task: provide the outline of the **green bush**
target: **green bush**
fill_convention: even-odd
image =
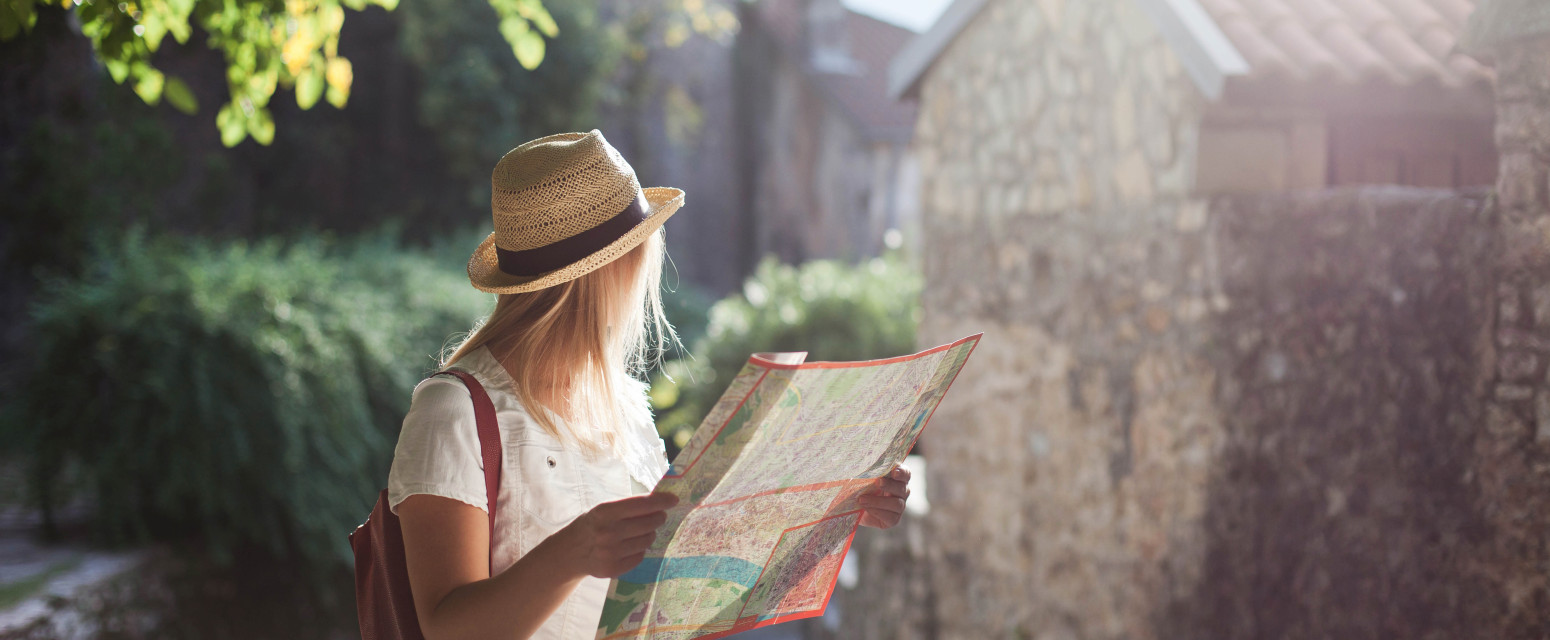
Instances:
[[[718,301],[710,310],[704,337],[693,342],[692,357],[669,362],[653,381],[652,396],[659,431],[673,449],[681,446],[752,352],[808,351],[807,361],[837,361],[871,359],[907,354],[914,350],[922,279],[906,263],[894,258],[877,258],[856,266],[834,261],[813,261],[795,268],[766,258],[744,284],[743,291]]]
[[[493,300],[468,287],[459,263],[449,267],[403,249],[385,235],[339,244],[327,238],[218,245],[195,241],[147,238],[140,232],[98,245],[81,277],[47,281],[33,307],[29,357],[0,424],[0,444],[31,464],[30,486],[45,510],[69,496],[60,495],[68,485],[81,486],[94,506],[96,529],[108,543],[167,541],[207,550],[217,560],[253,549],[323,567],[338,567],[349,559],[346,535],[365,516],[384,479],[411,387],[435,365],[432,359],[452,332],[466,330]]]

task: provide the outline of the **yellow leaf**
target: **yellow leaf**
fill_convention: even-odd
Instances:
[[[341,57],[335,57],[328,60],[326,65],[325,78],[329,86],[348,92],[353,81],[353,69],[349,60]]]
[[[337,108],[343,108],[347,102],[351,84],[353,80],[353,74],[351,66],[347,59],[337,57],[328,60],[325,75],[325,79],[328,86],[326,93],[328,101]]]

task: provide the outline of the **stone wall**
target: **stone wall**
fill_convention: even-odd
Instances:
[[[922,178],[922,260],[927,279],[921,342],[933,344],[981,330],[987,337],[925,433],[922,448],[930,463],[931,513],[888,533],[862,532],[856,546],[863,585],[835,596],[843,614],[833,637],[1003,638],[1141,638],[1162,609],[1158,592],[1192,590],[1201,573],[1206,488],[1223,427],[1212,400],[1216,371],[1200,350],[1210,336],[1200,325],[1225,301],[1208,259],[1207,204],[1189,197],[1199,124],[1197,93],[1166,44],[1132,0],[991,2],[960,34],[923,80],[916,143]]]
[[[1207,235],[1228,304],[1202,323],[1212,337],[1201,349],[1215,374],[1210,400],[1221,422],[1203,493],[1163,476],[1152,490],[1164,495],[1186,494],[1202,502],[1200,576],[1188,591],[1168,586],[1154,594],[1149,638],[1410,638],[1533,637],[1502,635],[1503,592],[1490,576],[1507,568],[1488,561],[1489,510],[1480,498],[1479,463],[1471,455],[1484,407],[1489,318],[1493,289],[1489,264],[1496,242],[1483,195],[1370,187],[1362,190],[1219,200],[1212,204]]]
[[[854,548],[862,579],[834,596],[842,615],[812,633],[833,638],[1543,638],[1550,628],[1550,429],[1542,427],[1550,356],[1550,146],[1550,47],[1501,61],[1503,165],[1498,210],[1485,193],[1376,188],[1200,201],[1189,196],[1201,106],[1169,50],[1130,0],[997,0],[976,16],[923,79],[917,139],[923,182],[924,345],[984,330],[986,337],[924,434],[932,511],[889,532],[861,531]]]
[[[1497,144],[1502,156],[1495,203],[1499,211],[1498,247],[1493,265],[1497,282],[1489,410],[1475,445],[1484,508],[1491,514],[1490,576],[1505,595],[1504,620],[1511,633],[1500,637],[1544,637],[1550,634],[1550,375],[1546,369],[1550,356],[1550,37],[1506,43],[1497,50],[1498,94]]]

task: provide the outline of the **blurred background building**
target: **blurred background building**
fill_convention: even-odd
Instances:
[[[880,255],[891,237],[897,249],[907,233],[915,233],[918,213],[918,172],[908,148],[915,116],[913,105],[892,100],[886,90],[887,64],[914,33],[851,9],[837,0],[777,0],[746,5],[738,49],[739,139],[744,146],[740,164],[745,170],[749,193],[743,209],[751,223],[756,255],[774,254],[788,261],[822,258],[853,259]]]
[[[931,489],[930,514],[858,544],[859,586],[837,596],[845,616],[826,637],[1214,638],[1535,636],[1545,626],[1547,521],[1537,494],[1550,484],[1543,461],[1550,441],[1550,211],[1543,151],[1550,44],[1532,28],[1461,50],[1474,3],[1447,0],[1332,2],[959,0],[894,59],[890,91],[919,101],[914,144],[922,178],[923,345],[985,330],[986,340],[923,436]],[[1481,3],[1481,24],[1545,24],[1539,2]]]

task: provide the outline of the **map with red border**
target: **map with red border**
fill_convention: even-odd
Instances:
[[[611,583],[596,636],[600,640],[647,638],[658,640],[711,639],[777,623],[822,615],[832,595],[840,567],[861,518],[857,498],[870,490],[905,458],[982,335],[978,334],[915,354],[874,361],[801,363],[804,354],[757,354],[748,360],[674,461],[655,491],[673,493],[680,498],[641,564]]]

